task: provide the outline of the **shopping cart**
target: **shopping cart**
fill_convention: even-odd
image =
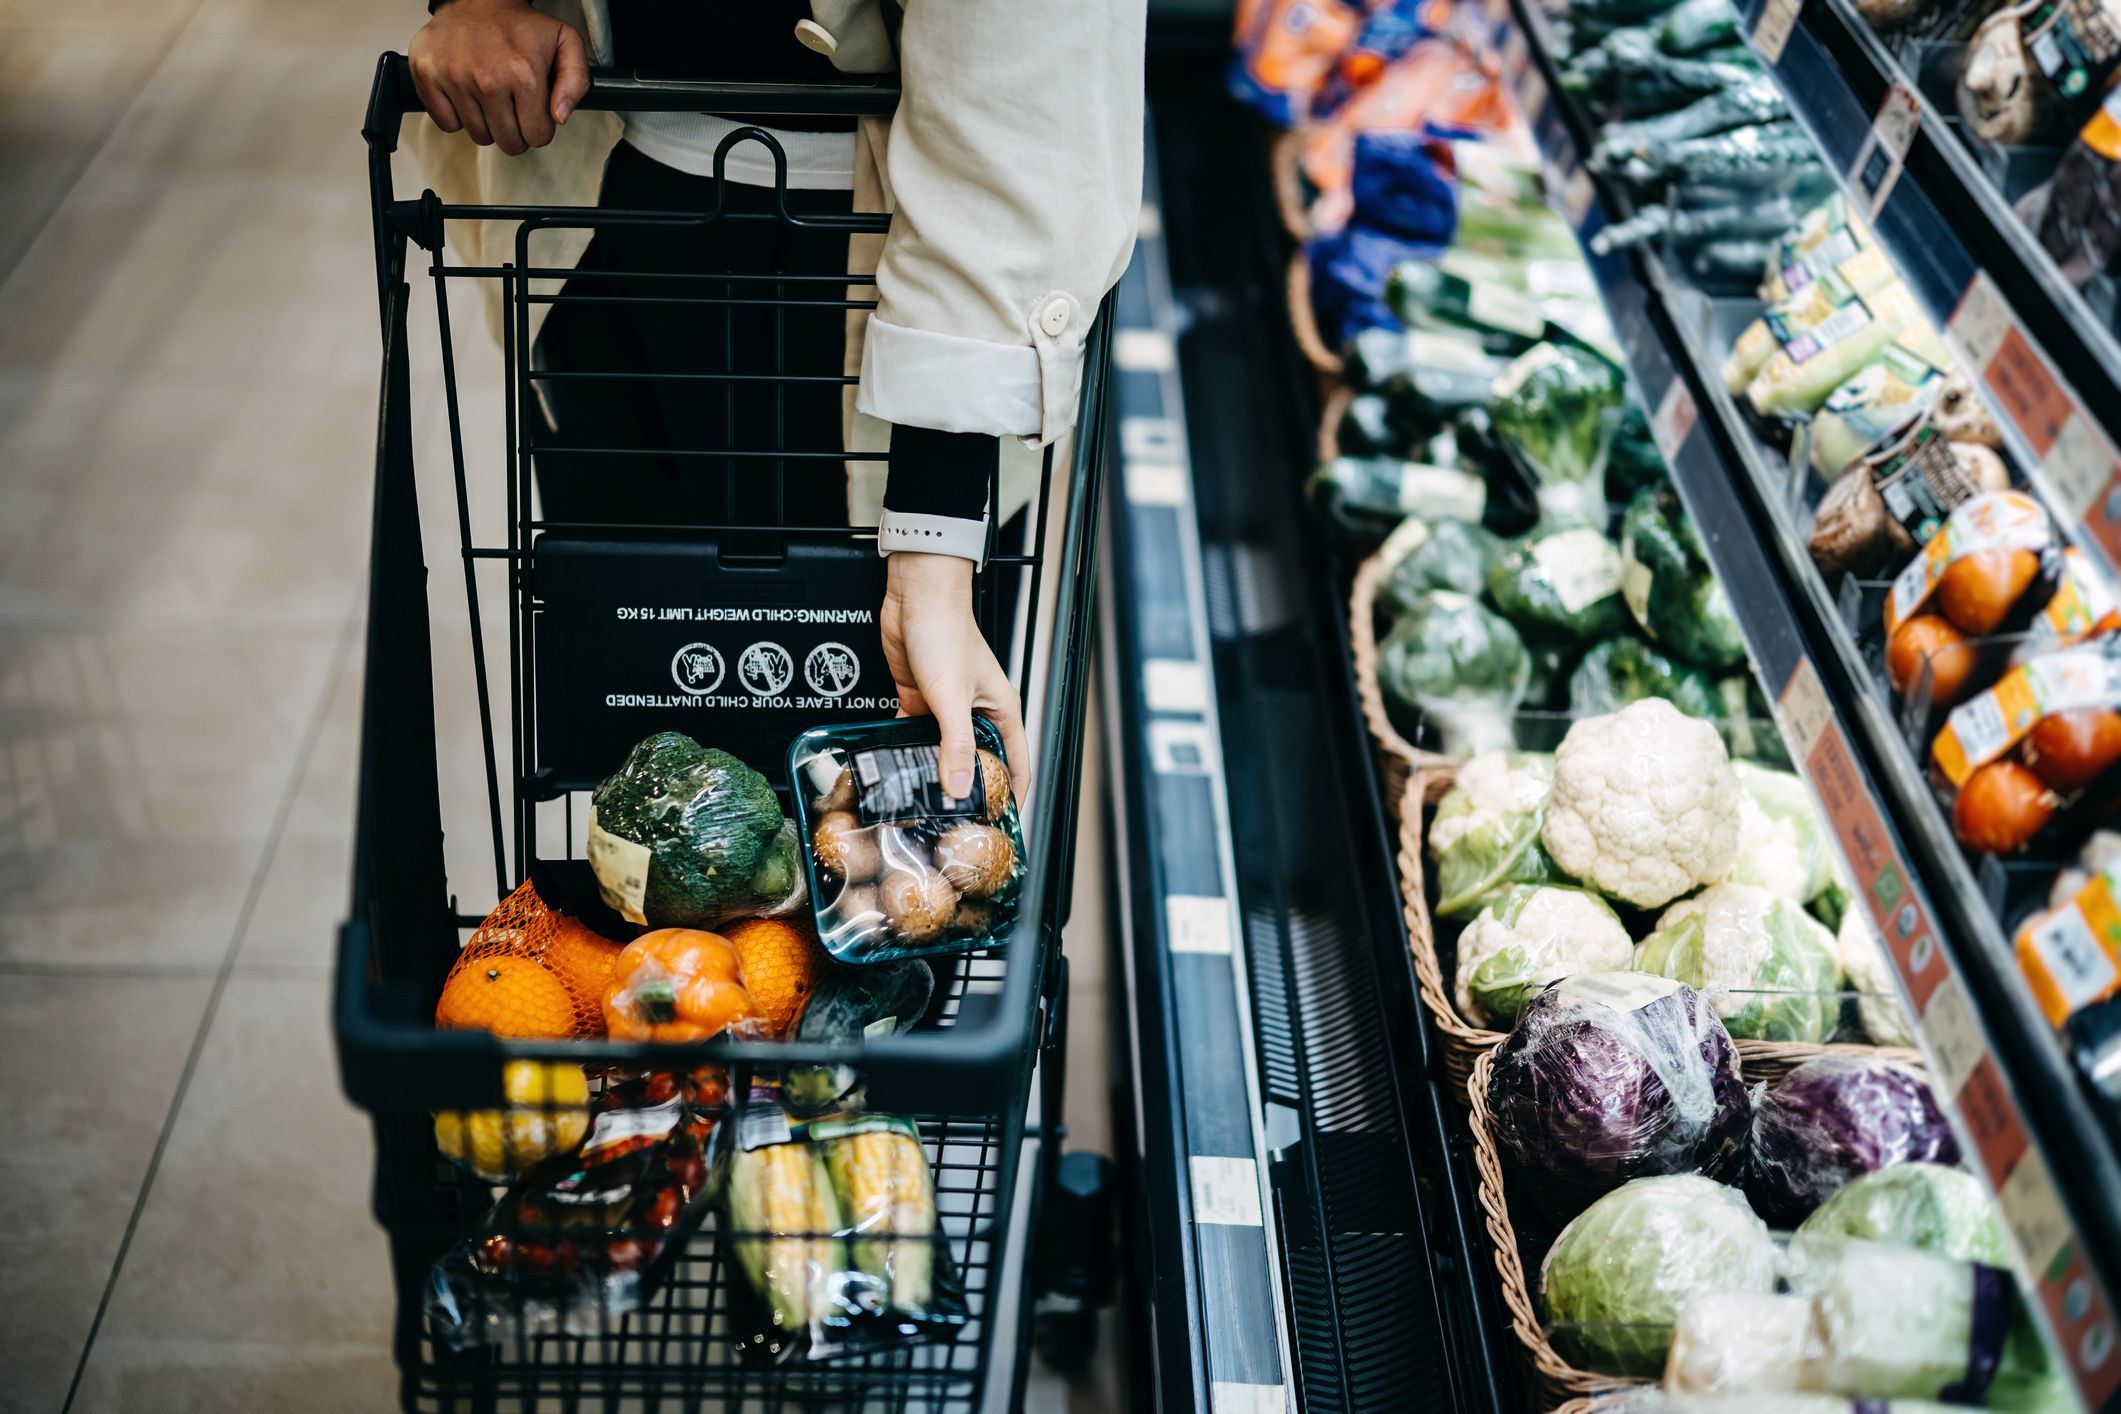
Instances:
[[[873,531],[816,523],[782,494],[792,467],[877,454],[793,450],[784,389],[850,379],[787,371],[780,353],[783,320],[806,311],[872,308],[867,277],[833,269],[624,271],[681,304],[738,311],[770,333],[707,371],[631,373],[541,369],[528,333],[533,305],[643,298],[536,260],[543,232],[737,221],[875,237],[888,216],[792,214],[780,149],[757,128],[731,135],[771,150],[784,180],[756,211],[720,199],[699,213],[447,205],[430,193],[398,200],[390,170],[403,119],[417,108],[404,57],[383,56],[366,119],[384,353],[352,913],[341,932],[334,1019],[345,1091],[372,1116],[376,1147],[375,1213],[389,1236],[397,1296],[394,1345],[407,1410],[703,1410],[827,1403],[835,1407],[972,1410],[984,1404],[995,1342],[1021,1352],[1025,1328],[995,1329],[1008,1250],[1035,1061],[1045,1139],[1025,1193],[1033,1222],[1057,1155],[1064,968],[1058,943],[1071,889],[1111,325],[1102,314],[1090,342],[1077,435],[1062,466],[1048,450],[1017,546],[998,539],[976,586],[979,619],[1021,685],[1030,684],[1037,775],[1028,792],[1027,861],[1015,931],[993,947],[937,966],[936,999],[918,1028],[855,1045],[524,1041],[432,1025],[444,974],[483,915],[484,882],[448,876],[444,830],[490,832],[495,900],[528,876],[582,883],[586,793],[637,738],[667,727],[734,750],[776,780],[787,740],[834,715],[831,686],[876,669],[875,625],[838,610],[878,603]],[[969,1320],[953,1334],[837,1358],[768,1363],[738,1355],[736,1234],[714,1216],[676,1245],[665,1277],[640,1309],[597,1308],[556,1328],[527,1314],[489,1342],[453,1350],[422,1312],[434,1262],[478,1231],[500,1190],[440,1157],[432,1113],[499,1104],[503,1063],[514,1058],[683,1074],[709,1060],[727,1065],[739,1092],[753,1075],[796,1063],[858,1066],[870,1109],[913,1117],[929,1156],[943,1236],[964,1280]],[[558,377],[688,379],[697,393],[773,410],[764,439],[676,452],[708,479],[720,518],[677,525],[542,520],[532,493],[539,457],[602,455],[622,474],[627,447],[533,442],[540,391]],[[434,655],[414,451],[409,279],[431,281],[472,661]],[[818,87],[661,81],[606,71],[595,75],[582,109],[857,115],[889,113],[897,96],[888,80]],[[825,690],[754,695],[752,707],[697,707],[701,681],[742,672],[747,615],[625,613],[628,605],[799,606],[768,617],[788,636],[823,622]],[[493,282],[502,294],[504,462],[487,467],[467,455],[458,341],[473,283]],[[471,679],[484,753],[485,821],[444,820],[435,684],[447,673]],[[471,221],[508,223],[514,256],[485,266],[447,263],[451,232]],[[507,582],[506,643],[490,642],[479,604],[498,562]],[[743,686],[771,686],[816,649],[792,639]],[[475,514],[488,478],[505,481],[505,514]],[[648,663],[661,690],[636,692],[622,679]]]

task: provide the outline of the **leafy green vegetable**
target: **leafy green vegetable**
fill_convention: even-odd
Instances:
[[[1552,778],[1552,757],[1538,753],[1491,751],[1474,756],[1461,767],[1451,789],[1441,799],[1429,826],[1428,842],[1437,860],[1438,914],[1446,918],[1473,914],[1499,889],[1518,884],[1539,884],[1559,879],[1559,873],[1539,842],[1545,797]]]
[[[773,788],[763,775],[724,751],[704,747],[680,733],[665,732],[644,739],[629,754],[620,770],[600,784],[592,795],[592,831],[649,849],[649,860],[640,911],[650,926],[705,927],[742,911],[784,902],[799,875],[794,843]],[[597,876],[609,891],[611,884],[601,867]]]
[[[1378,681],[1389,706],[1398,707],[1414,732],[1426,725],[1441,733],[1441,749],[1453,754],[1509,741],[1510,717],[1521,703],[1531,667],[1522,639],[1508,622],[1466,595],[1432,590],[1410,603],[1379,647]]]
[[[1725,883],[1713,886],[1668,908],[1636,950],[1635,969],[1679,980],[1706,993],[1734,1038],[1819,1044],[1832,1034],[1839,1018],[1841,971],[1834,937],[1794,901],[1751,886]]]
[[[1556,979],[1580,973],[1626,971],[1633,949],[1628,933],[1608,903],[1596,894],[1569,887],[1514,886],[1493,894],[1476,919],[1461,934],[1458,945],[1456,999],[1464,1016],[1503,1028],[1513,1024],[1531,996]]]
[[[1836,1190],[1799,1225],[1790,1246],[1794,1266],[1807,1268],[1832,1256],[1845,1239],[1865,1239],[1918,1248],[1960,1259],[2008,1267],[2009,1253],[1997,1208],[1979,1182],[1961,1169],[1928,1162],[1901,1162],[1858,1177]]]
[[[1487,569],[1501,551],[1500,540],[1481,526],[1446,517],[1428,523],[1419,544],[1392,563],[1379,590],[1378,602],[1387,614],[1396,615],[1414,604],[1425,592],[1442,589],[1473,597],[1480,593]]]
[[[1725,707],[1713,681],[1703,671],[1676,661],[1639,639],[1629,636],[1606,639],[1589,649],[1570,678],[1569,708],[1577,717],[1606,715],[1632,702],[1651,697],[1661,697],[1686,714],[1714,721],[1722,719]]]
[[[1631,399],[1625,404],[1609,458],[1605,481],[1607,500],[1617,504],[1627,504],[1638,492],[1668,483],[1668,468],[1649,428],[1647,416],[1638,403]]]
[[[1579,348],[1542,343],[1520,356],[1496,382],[1488,410],[1493,427],[1511,455],[1535,483],[1546,518],[1553,524],[1603,526],[1602,480],[1621,418],[1623,383],[1618,370],[1606,360]]]
[[[1613,1374],[1655,1377],[1663,1368],[1674,1320],[1694,1297],[1716,1292],[1772,1292],[1778,1256],[1769,1232],[1738,1191],[1696,1174],[1637,1178],[1596,1201],[1565,1228],[1548,1253],[1541,1276],[1541,1306],[1563,1351],[1590,1369]]]
[[[1745,662],[1745,641],[1724,589],[1715,576],[1695,528],[1669,487],[1641,491],[1631,500],[1622,520],[1621,545],[1627,606],[1652,640],[1684,660],[1712,670],[1733,667]]]
[[[1617,548],[1595,529],[1579,527],[1527,538],[1504,551],[1488,565],[1484,581],[1491,601],[1528,639],[1567,643],[1607,637],[1624,629],[1627,614],[1620,594],[1622,565]]]

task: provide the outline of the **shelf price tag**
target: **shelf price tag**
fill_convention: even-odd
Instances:
[[[1697,408],[1684,379],[1675,373],[1660,400],[1651,422],[1652,437],[1669,464],[1677,460],[1679,451],[1697,421]]]
[[[1528,126],[1536,127],[1545,107],[1548,95],[1546,83],[1538,66],[1532,63],[1525,63],[1522,76],[1517,82],[1516,90],[1521,112]]]
[[[1767,65],[1779,64],[1791,33],[1795,30],[1802,6],[1802,0],[1767,0],[1752,32],[1752,45]]]
[[[1850,178],[1865,200],[1869,214],[1875,219],[1898,181],[1920,120],[1920,102],[1913,91],[1904,82],[1896,81],[1889,89],[1878,110],[1869,134],[1861,145],[1850,168]]]
[[[1594,184],[1586,168],[1578,165],[1569,175],[1562,194],[1564,213],[1571,227],[1581,230],[1596,195]]]
[[[2043,460],[2043,470],[2069,520],[2091,521],[2117,475],[2116,461],[2100,434],[2082,412],[2070,412]],[[2107,543],[2110,531],[2099,538]],[[2095,520],[2094,533],[2101,531]]]

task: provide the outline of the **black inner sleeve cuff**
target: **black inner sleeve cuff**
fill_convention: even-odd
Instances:
[[[981,521],[985,516],[991,478],[998,467],[1000,438],[984,434],[949,432],[907,425],[893,427],[890,468],[882,506],[895,512]]]

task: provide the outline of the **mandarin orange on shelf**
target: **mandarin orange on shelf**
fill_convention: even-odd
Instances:
[[[502,954],[460,959],[445,983],[436,1011],[437,1026],[486,1030],[503,1037],[563,1039],[583,1034],[580,1024],[582,1013],[577,996],[562,978],[533,958]]]
[[[794,1025],[827,964],[826,956],[810,926],[795,919],[752,919],[727,928],[723,935],[738,955],[742,980],[760,1020],[771,1035],[782,1035]]]

